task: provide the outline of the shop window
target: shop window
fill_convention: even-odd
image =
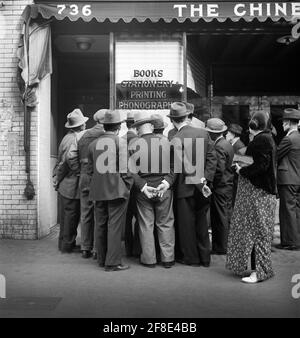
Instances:
[[[184,85],[183,76],[183,48],[182,35],[138,37],[121,34],[115,38],[115,80],[116,100],[115,104],[117,109],[133,110],[137,109],[158,110],[168,110],[172,102],[183,100]]]
[[[248,124],[250,119],[249,105],[222,105],[222,118],[228,127],[231,123],[239,124],[243,129],[243,132],[241,136],[241,140],[247,145],[249,142]]]

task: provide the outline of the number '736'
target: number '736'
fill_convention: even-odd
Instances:
[[[78,5],[74,4],[68,5],[61,4],[63,5],[57,5],[57,10],[59,15],[63,15],[65,10],[69,10],[69,14],[75,16],[81,14],[85,16],[89,16],[92,14],[91,5],[84,5],[81,9]]]

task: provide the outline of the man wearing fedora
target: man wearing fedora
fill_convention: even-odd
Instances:
[[[94,114],[93,118],[96,124],[93,128],[86,130],[84,134],[78,142],[78,156],[80,171],[79,190],[80,188],[80,205],[81,215],[80,219],[81,227],[81,242],[82,258],[88,258],[92,256],[92,250],[95,259],[96,257],[96,247],[94,241],[94,207],[93,202],[89,200],[90,178],[87,173],[88,167],[88,148],[91,143],[95,140],[99,138],[104,132],[102,122],[103,122],[105,113],[108,109],[100,109]]]
[[[152,126],[153,124],[153,133],[161,135],[161,137],[166,137],[163,134],[164,131],[167,126],[167,124],[168,123],[164,122],[162,115],[158,114],[152,114],[151,117],[152,120],[153,118]]]
[[[134,112],[130,111],[127,113],[127,117],[125,121],[126,122],[127,132],[124,136],[125,139],[126,137],[127,143],[128,145],[133,139],[137,138],[136,128],[132,127],[135,121],[134,120]]]
[[[197,128],[204,128],[205,126],[204,122],[194,117],[194,105],[188,102],[185,102],[184,100],[183,104],[185,104],[188,114],[187,121],[185,122],[190,125]],[[168,131],[168,139],[171,140],[176,135],[177,131],[176,127],[175,127]]]
[[[103,126],[105,132],[96,140],[89,145],[88,168],[88,174],[91,178],[89,198],[95,202],[96,242],[98,263],[100,267],[105,267],[105,271],[120,271],[128,269],[129,265],[123,265],[121,260],[122,256],[121,244],[122,238],[122,231],[125,224],[127,206],[133,179],[128,173],[123,171],[122,165],[126,162],[127,168],[127,146],[126,141],[118,136],[122,121],[121,119],[120,112],[108,110],[104,115]]]
[[[246,148],[244,144],[240,139],[243,129],[240,125],[232,123],[228,128],[228,130],[226,135],[226,139],[233,147],[234,153],[240,155],[244,155],[246,150]]]
[[[205,179],[209,186],[213,180],[216,168],[216,156],[212,143],[206,130],[189,126],[188,118],[189,112],[185,104],[181,102],[175,102],[171,104],[170,112],[168,116],[176,129],[177,133],[172,140],[172,143],[179,140],[183,148],[182,155],[189,152],[192,156],[192,162],[196,157],[196,140],[201,138],[204,142],[204,163],[193,163],[197,166],[204,165],[204,177],[198,178],[199,180],[193,184],[187,180],[190,175],[184,167],[182,172],[177,174],[177,180],[175,190],[176,206],[179,244],[182,257],[178,257],[177,261],[188,265],[197,266],[202,265],[206,267],[210,266],[210,246],[207,217],[207,212],[209,208],[210,202],[209,198],[204,197],[203,190]],[[185,148],[185,139],[193,140],[188,147],[192,147],[191,149]]]
[[[54,186],[57,191],[58,189],[60,204],[60,230],[58,248],[63,252],[72,252],[76,247],[77,228],[79,223],[80,215],[79,178],[79,168],[77,167],[73,168],[71,164],[76,162],[77,152],[70,152],[74,143],[77,150],[77,143],[82,136],[85,129],[85,125],[88,118],[84,117],[80,109],[76,109],[67,115],[67,121],[65,126],[69,131],[64,137],[59,145],[57,162],[53,172]],[[75,156],[75,161],[74,160],[73,156]]]
[[[283,128],[287,135],[282,140],[279,145],[277,154],[278,158],[278,168],[277,175],[280,204],[279,216],[280,222],[281,243],[278,247],[279,249],[294,250],[300,250],[300,134],[298,130],[298,124],[300,120],[300,111],[292,108],[288,108],[284,110],[283,119]]]
[[[209,132],[210,136],[213,141],[217,156],[217,167],[213,182],[213,191],[211,205],[211,217],[212,239],[212,254],[216,254],[225,255],[227,251],[227,243],[232,207],[233,181],[234,174],[232,169],[232,165],[234,154],[233,146],[224,138],[223,134],[227,129],[227,127],[222,119],[216,118],[212,118],[207,121],[206,130]]]
[[[139,231],[137,218],[136,201],[136,192],[133,187],[130,192],[130,196],[126,216],[126,221],[124,233],[124,238],[126,254],[129,257],[135,256],[139,256],[141,251],[139,239]],[[131,111],[127,112],[127,117],[126,121],[127,133],[122,137],[127,141],[127,145],[133,141],[138,137],[136,132],[136,128],[132,127],[134,123],[134,112]],[[133,226],[133,220],[135,217],[135,222]]]
[[[165,168],[163,163],[163,159],[170,158],[170,148],[169,141],[161,135],[153,133],[153,128],[154,119],[148,115],[146,111],[140,111],[135,114],[135,122],[133,126],[137,128],[139,138],[130,144],[130,148],[131,160],[138,151],[142,151],[142,156],[134,159],[131,163],[134,174],[134,180],[136,191],[137,214],[138,218],[140,239],[142,252],[140,258],[141,264],[147,267],[156,267],[157,259],[155,244],[154,227],[156,227],[162,265],[166,268],[171,268],[174,263],[174,246],[175,242],[174,229],[174,217],[172,205],[173,201],[173,191],[170,189],[174,181],[174,174],[171,167]],[[157,150],[153,145],[156,143],[159,147]],[[155,162],[155,168],[152,167]]]

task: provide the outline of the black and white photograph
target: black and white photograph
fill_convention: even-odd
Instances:
[[[201,334],[201,320],[211,318],[300,318],[300,1],[260,1],[126,0],[1,0],[0,5],[0,318],[89,319],[93,321],[69,323],[68,335],[130,336],[166,334],[187,336]]]

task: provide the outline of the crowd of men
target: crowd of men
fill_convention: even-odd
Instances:
[[[160,114],[149,115],[147,111],[129,112],[125,121],[121,117],[120,112],[116,110],[101,109],[94,114],[95,126],[89,130],[84,129],[87,119],[78,108],[68,114],[65,126],[69,131],[62,140],[59,148],[57,164],[54,170],[54,185],[59,193],[61,212],[60,219],[59,250],[63,252],[81,251],[83,258],[93,257],[105,271],[121,271],[130,267],[122,263],[122,240],[125,241],[126,256],[139,257],[141,265],[152,268],[159,264],[166,268],[171,268],[176,262],[187,265],[209,267],[211,254],[225,255],[227,248],[227,238],[238,181],[238,176],[232,168],[235,153],[243,156],[246,152],[246,147],[240,139],[243,128],[235,123],[227,127],[224,121],[218,118],[210,118],[205,124],[193,116],[193,105],[186,102],[173,102],[168,116],[173,126],[166,137],[163,132],[167,126]],[[278,148],[278,178],[280,205],[281,243],[279,249],[296,250],[300,247],[300,135],[298,129],[300,111],[293,109],[286,109],[283,118],[283,128],[287,133]],[[174,169],[174,139],[182,145],[181,154],[189,153],[190,165],[202,166],[201,176],[194,179],[183,163],[180,171]],[[138,160],[124,171],[120,169],[123,156]],[[80,223],[81,229],[81,247],[76,246],[77,228]],[[125,122],[128,130],[124,136],[119,137],[122,122]],[[201,157],[197,157],[199,150],[196,145],[198,139],[202,140]],[[114,161],[116,171],[108,170],[109,161]],[[141,153],[141,140],[146,146],[147,155]],[[167,170],[163,164],[165,159],[170,159],[170,165]],[[153,148],[156,141],[159,141],[159,151]],[[151,164],[157,160],[155,171]],[[139,162],[146,159],[146,167]],[[115,145],[110,151],[109,144]],[[211,241],[209,234],[210,227],[212,235]],[[185,139],[192,140],[187,145]]]

